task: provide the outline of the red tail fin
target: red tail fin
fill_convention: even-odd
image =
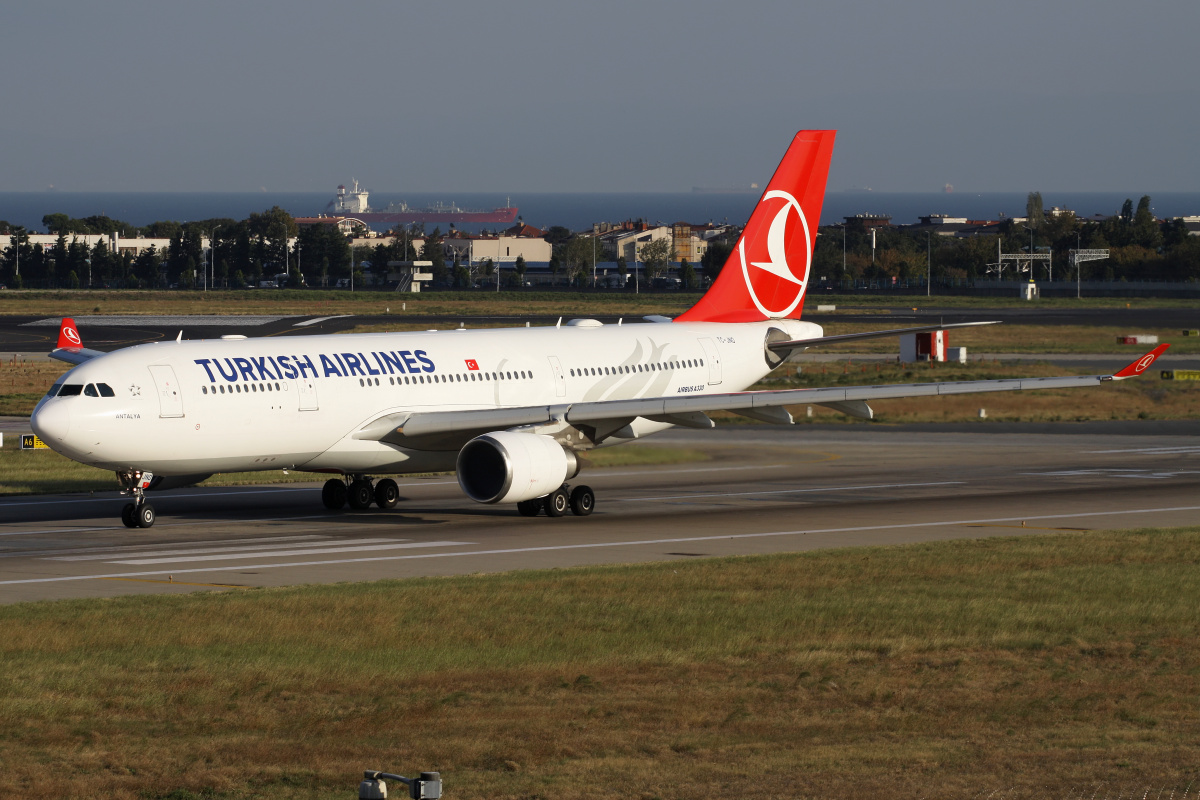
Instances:
[[[65,318],[62,320],[57,343],[57,348],[82,348],[82,341],[74,320],[71,318]]]
[[[796,135],[751,216],[741,236],[718,278],[697,304],[679,317],[676,321],[711,321],[734,322],[793,317],[799,317],[807,284],[836,131],[801,131]]]

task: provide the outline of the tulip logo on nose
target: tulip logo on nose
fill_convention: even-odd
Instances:
[[[783,200],[772,218],[765,236],[756,231],[739,242],[739,253],[744,279],[751,298],[758,310],[767,317],[787,317],[802,301],[811,262],[812,245],[810,232],[802,207],[790,193],[774,189],[764,195],[762,203]],[[798,274],[788,263],[789,249],[794,255],[800,249],[799,243],[789,248],[790,240],[798,233],[793,226],[790,236],[788,226],[793,210],[804,236],[803,252],[804,263]]]

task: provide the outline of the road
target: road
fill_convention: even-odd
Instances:
[[[115,496],[20,497],[0,500],[0,602],[274,586],[802,551],[812,549],[1063,531],[1200,524],[1200,430],[1196,425],[1043,426],[1025,433],[1018,425],[984,433],[960,427],[936,430],[859,425],[819,427],[730,426],[707,432],[672,431],[651,442],[703,450],[711,459],[672,467],[627,467],[588,471],[581,477],[598,492],[597,512],[588,518],[521,518],[510,508],[485,507],[464,499],[452,476],[402,479],[402,504],[390,511],[328,513],[319,502],[319,484],[190,489],[167,492],[153,499],[160,519],[152,530],[126,530],[116,518],[123,501]]]

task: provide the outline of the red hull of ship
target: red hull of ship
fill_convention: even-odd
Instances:
[[[519,210],[513,206],[505,208],[498,208],[490,212],[421,212],[417,211],[395,212],[374,212],[346,215],[368,223],[374,222],[394,224],[429,223],[494,223],[509,224],[515,222]]]

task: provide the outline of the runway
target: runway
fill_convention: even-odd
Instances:
[[[117,518],[123,499],[111,496],[18,497],[0,501],[0,602],[293,585],[802,551],[812,549],[1050,532],[1200,524],[1200,436],[1192,429],[1137,428],[1133,422],[1118,435],[1064,426],[1034,433],[943,432],[858,425],[839,428],[732,426],[706,432],[672,431],[649,442],[702,450],[710,459],[674,466],[643,466],[589,470],[572,482],[590,484],[597,492],[597,512],[588,518],[522,518],[512,508],[480,506],[464,498],[451,475],[401,480],[403,500],[395,510],[329,513],[319,503],[319,483],[168,491],[152,498],[160,519],[151,530],[125,529]]]

